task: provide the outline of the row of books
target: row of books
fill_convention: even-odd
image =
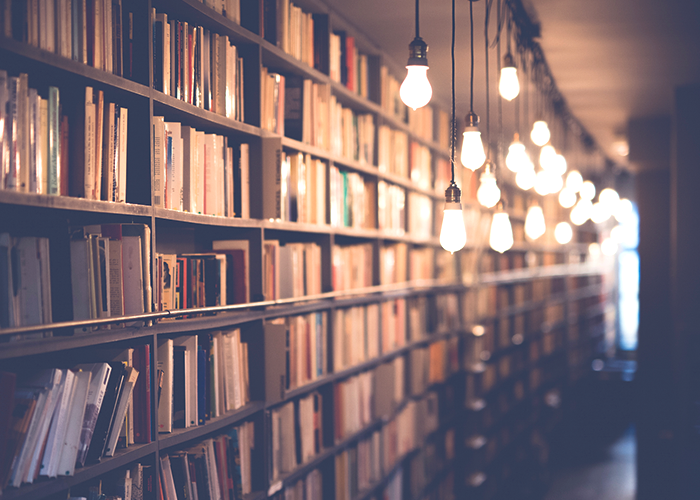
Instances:
[[[322,397],[320,393],[314,392],[294,402],[289,402],[278,408],[273,409],[270,413],[271,443],[270,458],[270,467],[271,481],[275,481],[284,475],[294,470],[298,465],[306,463],[323,450],[323,430]]]
[[[368,438],[361,440],[354,446],[340,453],[335,456],[335,498],[339,500],[350,500],[357,497],[360,493],[365,492],[382,478],[382,456],[381,452],[382,436],[381,430],[376,430]]]
[[[168,310],[218,306],[250,302],[249,289],[249,240],[218,240],[212,242],[212,251],[205,253],[179,254],[156,254],[155,284],[154,297],[157,310],[164,311]]]
[[[333,227],[376,228],[375,216],[377,208],[376,182],[355,172],[349,172],[332,165],[330,171],[329,193],[330,197],[330,222]]]
[[[412,182],[422,189],[429,190],[432,186],[432,154],[429,148],[415,141],[410,141],[409,167],[410,177]]]
[[[377,194],[378,198],[377,205],[377,210],[378,228],[391,233],[400,235],[405,233],[406,229],[405,211],[406,209],[406,193],[405,189],[399,186],[380,180],[377,185]]]
[[[332,100],[329,85],[320,83],[294,75],[287,75],[284,79],[285,85],[283,102],[277,104],[283,108],[284,116],[284,132],[279,134],[325,150],[330,150],[330,108]],[[263,105],[267,119],[262,123],[269,123],[271,113],[268,109],[269,103],[274,103],[274,87],[272,99]],[[263,94],[269,98],[270,89],[266,87],[267,94]],[[267,82],[272,82],[269,76]],[[275,131],[271,127],[267,130]]]
[[[205,109],[234,120],[244,121],[244,63],[237,46],[230,42],[228,35],[220,35],[200,26],[191,25],[185,21],[169,20],[166,13],[157,13],[153,7],[151,17],[153,33],[153,86],[157,90],[200,108]]]
[[[407,202],[408,206],[408,232],[414,237],[427,240],[433,236],[432,223],[434,218],[433,213],[434,202],[432,198],[415,192],[408,192]]]
[[[284,491],[270,497],[273,500],[322,500],[323,496],[323,486],[321,470],[315,469],[308,474],[291,485],[285,487]]]
[[[446,126],[450,127],[449,117],[446,113],[434,110],[432,106],[426,105],[421,108],[415,109],[408,108],[408,126],[411,133],[427,141],[431,141],[436,140],[434,136],[434,119],[447,118]],[[438,132],[441,124],[443,123],[439,123],[435,131]],[[449,148],[449,143],[445,148]],[[436,132],[435,136],[440,135]]]
[[[263,217],[295,222],[326,225],[326,179],[327,165],[323,161],[301,153],[282,153],[281,173],[279,194],[280,198],[280,213],[270,214],[264,213]],[[267,215],[274,216],[278,215],[281,217],[266,217]]]
[[[151,264],[151,234],[149,226],[142,224],[105,224],[72,228],[70,239],[70,259],[73,320],[83,320],[140,314],[152,311]]]
[[[242,341],[239,328],[228,331],[218,331],[208,334],[184,336],[160,341],[158,348],[159,394],[158,419],[158,432],[170,432],[178,428],[187,428],[205,424],[207,420],[218,417],[226,413],[243,407],[250,401],[248,355],[248,344]]]
[[[360,243],[362,244],[344,245],[334,245],[332,249],[332,286],[334,291],[345,291],[360,288],[369,287],[373,285],[373,247],[371,243]]]
[[[378,131],[378,161],[377,165],[380,172],[394,174],[403,177],[409,177],[409,144],[408,135],[406,132],[394,129],[382,124]]]
[[[275,300],[321,294],[322,290],[321,275],[321,247],[317,244],[312,242],[304,243],[290,243],[282,244],[277,240],[265,240],[263,246],[263,293],[267,300]]]
[[[409,256],[409,280],[429,280],[433,278],[434,274],[434,263],[436,251],[435,247],[416,247],[411,249]]]
[[[155,477],[155,466],[136,462],[128,468],[122,468],[109,472],[103,476],[72,487],[70,499],[75,500],[142,500],[154,499],[159,482]]]
[[[153,144],[154,164],[154,203],[157,207],[210,215],[250,218],[249,155],[249,145],[245,143],[235,143],[225,136],[214,134],[208,134],[177,122],[167,122],[163,117],[155,116],[153,120],[154,140]]]
[[[231,500],[241,498],[252,492],[251,474],[252,466],[251,456],[255,446],[255,430],[253,422],[245,422],[241,425],[233,427],[225,434],[204,441],[188,449],[160,457],[159,499],[168,500],[190,499],[194,498]]]
[[[380,99],[382,110],[392,117],[401,121],[405,121],[406,114],[408,109],[400,97],[400,88],[401,82],[390,74],[387,66],[382,65],[380,69]]]
[[[72,476],[76,467],[99,461],[104,456],[113,456],[117,448],[142,440],[134,417],[145,408],[142,404],[150,402],[141,399],[142,391],[132,396],[141,372],[145,374],[141,356],[128,360],[119,355],[121,361],[79,365],[71,369],[50,368],[22,375],[5,372],[1,374],[6,404],[3,410],[6,427],[3,433],[3,461],[0,470],[0,486],[20,487],[24,483],[32,483],[40,477]],[[141,375],[140,388],[148,382],[148,375]]]
[[[285,390],[291,390],[303,386],[327,374],[327,335],[328,327],[327,312],[323,311],[302,315],[275,319],[270,322],[276,325],[283,325],[285,332]]]
[[[49,251],[49,238],[33,237],[14,237],[7,233],[0,233],[0,328],[8,328],[52,323],[51,283]]]
[[[124,11],[122,7],[122,0],[61,0],[57,2],[50,0],[30,0],[23,2],[4,1],[1,24],[4,36],[120,76],[132,77],[133,43],[133,13]]]
[[[381,285],[385,285],[405,282],[407,278],[408,250],[408,245],[404,243],[383,244],[379,250],[379,256],[380,268],[379,276]]]
[[[444,382],[450,374],[455,373],[460,370],[459,343],[458,337],[452,337],[448,339],[444,339],[433,343],[426,347],[413,349],[410,354],[410,392],[415,395],[423,394],[427,388],[434,384]]]
[[[330,107],[330,115],[331,153],[350,160],[369,165],[373,165],[375,156],[375,129],[374,116],[370,114],[359,114],[349,108],[344,107],[336,101],[335,96],[331,96]]]
[[[370,83],[368,57],[366,54],[361,54],[356,47],[355,38],[344,31],[338,31],[330,34],[329,49],[330,62],[329,75],[332,80],[342,84],[351,91],[365,98],[369,98],[369,89]]]
[[[377,357],[380,353],[380,305],[375,303],[364,306],[359,306],[343,309],[336,309],[333,313],[333,330],[332,335],[333,357],[333,369],[335,373]]]
[[[363,429],[371,423],[374,417],[375,395],[375,383],[377,375],[376,371],[367,371],[351,377],[335,384],[334,389],[334,430],[336,444]]]

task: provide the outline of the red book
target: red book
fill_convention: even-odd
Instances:
[[[346,59],[345,63],[347,68],[347,80],[346,87],[352,91],[356,91],[355,86],[355,74],[356,70],[355,65],[355,52],[354,37],[348,36],[346,38],[346,52],[345,50]]]
[[[228,436],[221,436],[214,441],[217,467],[217,472],[219,479],[219,485],[221,490],[222,500],[232,500],[229,496],[230,490],[229,492],[228,466],[226,448],[227,450],[227,444]]]

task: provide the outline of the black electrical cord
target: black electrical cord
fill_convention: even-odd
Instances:
[[[455,156],[456,126],[456,115],[455,92],[455,0],[452,0],[452,27],[451,50],[451,86],[452,122],[451,145],[450,157],[451,159],[451,184],[454,184]],[[472,75],[473,73],[473,46],[472,48]],[[471,1],[470,3],[470,10],[471,8]]]
[[[415,15],[415,22],[416,38],[420,38],[419,31],[419,0],[416,0]]]
[[[469,0],[470,10],[470,40],[471,62],[470,87],[470,112],[473,113],[473,105],[474,83],[474,38],[473,33],[474,29],[473,16],[473,0]],[[453,45],[454,43],[454,28],[453,30]],[[453,26],[454,24],[454,10],[453,12]]]

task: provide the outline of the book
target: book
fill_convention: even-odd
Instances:
[[[105,443],[104,452],[104,456],[113,456],[117,447],[117,443],[123,423],[127,413],[127,409],[130,401],[134,386],[140,373],[132,366],[128,366],[125,370],[124,379],[121,390],[119,392],[117,403],[111,423],[107,439]]]
[[[92,375],[92,371],[78,371],[75,373],[74,392],[70,405],[67,427],[62,442],[57,470],[57,475],[73,476],[80,442],[82,426],[85,414]]]
[[[86,371],[90,371],[92,374],[86,405],[77,456],[76,463],[81,467],[85,465],[94,432],[106,393],[108,384],[111,379],[111,375],[112,367],[106,363],[93,363],[95,364],[79,365],[74,368]]]
[[[173,339],[164,339],[159,341],[158,352],[158,369],[163,371],[163,382],[162,391],[159,398],[157,410],[158,416],[158,432],[172,432],[173,426]]]

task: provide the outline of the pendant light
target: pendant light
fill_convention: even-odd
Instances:
[[[512,227],[510,222],[508,213],[504,211],[504,206],[501,201],[498,205],[498,211],[493,216],[490,232],[489,243],[491,248],[499,253],[503,253],[511,248],[513,244],[513,236]]]
[[[542,207],[535,203],[529,207],[526,217],[524,230],[527,237],[531,240],[536,240],[546,232],[546,224],[542,208]]]
[[[533,124],[533,128],[530,136],[533,143],[538,146],[543,146],[550,140],[551,134],[547,124],[544,120],[538,120]]]
[[[451,143],[450,157],[451,161],[451,181],[445,193],[445,205],[440,235],[440,244],[444,249],[453,253],[463,248],[466,243],[466,233],[464,220],[460,200],[461,196],[461,192],[454,180],[455,150],[456,117],[455,112],[455,58],[454,54],[455,38],[455,0],[452,0],[452,39],[451,50],[452,72],[452,120]]]
[[[507,26],[507,52],[504,57],[503,66],[500,73],[499,90],[500,96],[507,100],[511,101],[518,96],[520,89],[517,72],[514,59],[511,52],[511,27],[512,19],[509,19]]]
[[[534,187],[536,180],[536,175],[533,164],[529,163],[526,167],[519,170],[516,176],[515,181],[517,186],[521,189],[526,191],[531,189]]]
[[[473,20],[473,3],[478,0],[469,0],[470,10],[470,31],[471,43],[470,47],[471,59],[470,90],[470,110],[466,117],[466,126],[463,135],[463,140],[461,154],[461,164],[473,171],[481,167],[484,163],[486,158],[480,132],[478,128],[479,118],[473,110],[474,70],[474,50],[473,29],[474,25]]]
[[[492,208],[497,204],[501,197],[501,192],[497,184],[496,177],[493,170],[491,161],[487,161],[484,172],[480,175],[480,186],[477,191],[477,199],[481,205],[487,208]]]
[[[581,198],[590,201],[594,199],[596,191],[595,186],[592,182],[587,180],[581,184],[580,193]]]
[[[583,184],[583,179],[580,173],[576,170],[571,170],[567,176],[566,181],[566,187],[570,189],[575,193],[577,193],[580,191]]]
[[[549,143],[544,145],[541,149],[539,159],[540,166],[545,170],[550,171],[555,169],[556,157],[557,154],[555,148]]]
[[[592,210],[592,204],[590,200],[585,199],[581,198],[576,204],[573,208],[570,213],[570,219],[573,224],[578,225],[582,225],[590,218]]]
[[[564,221],[557,224],[555,228],[554,234],[555,238],[558,243],[563,245],[569,243],[572,239],[573,235],[573,231],[570,224]]]
[[[416,34],[413,40],[409,45],[409,58],[406,66],[407,70],[407,75],[400,88],[400,96],[402,101],[408,106],[415,110],[424,106],[430,102],[432,95],[432,88],[427,77],[428,64],[427,57],[428,46],[424,40],[419,36],[419,0],[416,0],[415,25]]]
[[[522,168],[527,168],[528,158],[525,146],[519,139],[519,135],[516,131],[513,141],[510,145],[508,151],[505,161],[507,168],[517,174]]]
[[[559,192],[559,201],[560,205],[564,208],[570,208],[574,206],[577,200],[576,193],[572,189],[566,186]]]

